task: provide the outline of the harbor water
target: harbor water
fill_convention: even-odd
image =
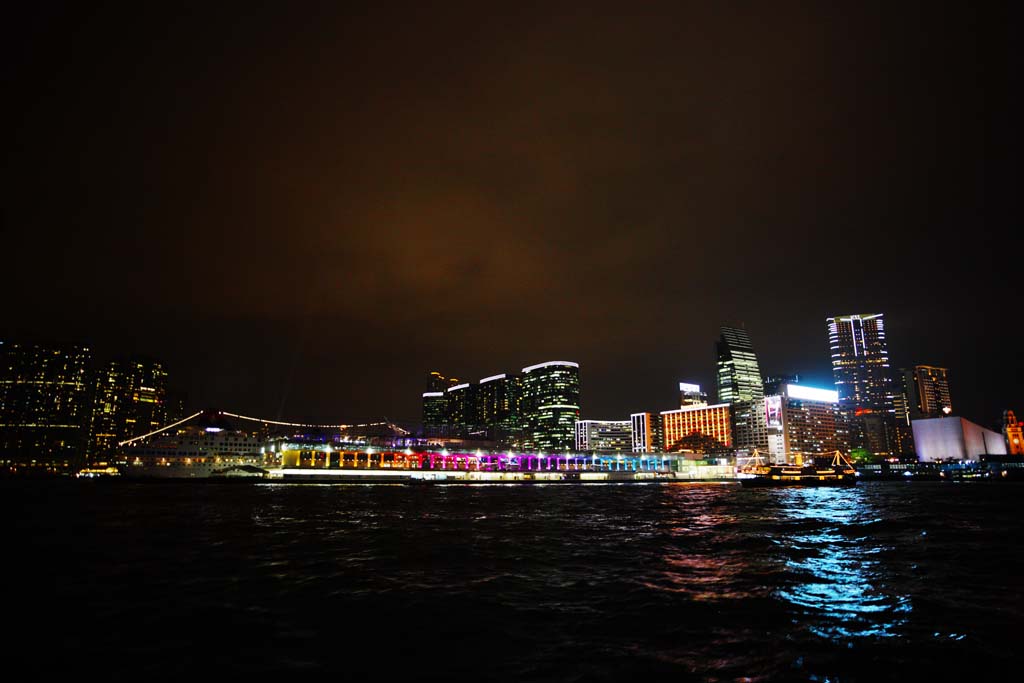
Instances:
[[[417,485],[60,481],[0,481],[4,515],[11,532],[4,563],[10,632],[2,645],[9,664],[25,664],[37,679],[98,673],[113,681],[232,676],[231,680],[316,678],[437,680],[516,681],[770,681],[989,680],[1016,676],[1015,653],[1024,632],[1024,483],[867,482],[853,488],[744,489],[735,484]]]

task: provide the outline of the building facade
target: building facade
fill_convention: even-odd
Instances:
[[[695,405],[708,405],[708,394],[702,390],[699,384],[679,382],[680,400],[680,407]]]
[[[833,375],[841,409],[850,428],[850,444],[852,448],[865,449],[877,455],[889,455],[895,452],[895,414],[893,388],[883,314],[877,313],[839,315],[826,319]]]
[[[713,405],[691,406],[660,413],[663,429],[664,449],[668,452],[690,452],[706,454],[719,454],[732,449],[734,445],[730,405],[725,403]]]
[[[631,427],[632,449],[634,453],[655,453],[664,451],[663,424],[660,413],[654,412],[631,413]]]
[[[42,345],[0,341],[0,469],[62,473],[76,470],[84,464],[91,407],[89,369],[91,361],[91,349],[83,345]]]
[[[580,415],[580,393],[579,364],[568,361],[550,361],[522,368],[522,398],[524,429],[522,448],[531,452],[539,452],[572,449],[575,445],[575,425]]]
[[[1007,451],[1006,442],[1003,435],[959,417],[942,417],[914,420],[912,424],[918,459],[923,462],[979,461],[983,455],[1006,455]]]
[[[92,461],[108,459],[117,449],[118,442],[151,432],[170,423],[167,400],[168,388],[168,373],[160,361],[143,358],[130,358],[111,361],[97,373],[94,389],[94,397],[89,438],[89,456]]]
[[[576,451],[582,453],[628,453],[633,451],[632,421],[596,420],[581,420],[576,423]]]
[[[938,417],[952,413],[952,407],[948,376],[948,369],[934,366],[918,365],[911,368],[901,370],[905,410],[909,413],[910,419],[920,419],[930,417]]]
[[[732,433],[736,450],[742,454],[748,454],[754,450],[763,451],[767,449],[767,428],[764,421],[762,376],[750,337],[745,329],[723,326],[716,347],[716,377],[718,402],[731,405]]]
[[[778,386],[778,393],[764,398],[768,435],[768,456],[770,461],[777,464],[796,463],[832,455],[838,448],[837,436],[838,392],[799,385],[784,383]]]

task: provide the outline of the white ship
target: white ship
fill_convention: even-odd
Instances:
[[[189,427],[181,428],[177,433],[158,436],[148,442],[126,447],[118,458],[121,470],[127,478],[163,478],[258,477],[265,473],[263,445],[260,440],[243,432],[213,427]]]

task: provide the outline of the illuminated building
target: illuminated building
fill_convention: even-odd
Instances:
[[[167,373],[162,363],[151,359],[134,358],[111,361],[96,376],[89,441],[89,456],[94,461],[107,458],[116,450],[118,442],[153,431],[170,423],[167,407]]]
[[[632,452],[632,426],[631,421],[584,420],[575,422],[576,441],[575,446],[577,452],[612,453]]]
[[[579,418],[580,398],[579,364],[567,361],[551,361],[522,368],[522,405],[524,426],[523,448],[532,451],[547,451],[569,449],[575,446],[575,424]]]
[[[818,456],[831,456],[837,448],[837,435],[838,392],[795,384],[781,383],[778,387],[778,393],[766,396],[764,400],[768,433],[768,453],[770,462],[778,464],[800,463]]]
[[[425,436],[441,436],[446,435],[447,415],[446,391],[429,391],[422,394],[423,402],[423,430]]]
[[[449,428],[449,436],[467,436],[474,426],[475,408],[475,398],[476,388],[467,382],[449,387],[445,393],[445,422]]]
[[[683,451],[709,454],[723,452],[733,447],[733,438],[730,405],[725,403],[715,405],[689,406],[670,411],[660,412],[663,427],[665,450],[673,452]]]
[[[762,379],[757,358],[750,338],[745,329],[723,326],[716,347],[717,356],[716,377],[719,403],[731,404],[732,433],[736,449],[747,454],[755,449],[762,451],[767,450],[767,431],[764,420]]]
[[[91,359],[90,348],[80,345],[53,346],[0,342],[0,469],[36,469],[54,472],[65,472],[78,469],[83,465],[90,411],[88,369]]]
[[[917,365],[911,369],[901,369],[905,409],[909,414],[910,419],[918,419],[928,417],[937,417],[950,414],[952,409],[948,379],[948,369],[923,365]]]
[[[921,418],[912,422],[914,440],[919,461],[926,462],[961,461],[977,461],[984,455],[1006,455],[1007,445],[1003,435],[959,417]]]
[[[834,380],[839,399],[839,405],[850,425],[851,447],[864,448],[875,454],[887,455],[894,451],[895,429],[893,392],[883,314],[882,313],[844,315],[827,318],[827,326]]]
[[[632,451],[636,453],[648,453],[661,452],[664,448],[662,415],[654,412],[631,413],[631,425]]]
[[[1015,416],[1013,410],[1006,410],[1003,415],[1003,424],[1002,431],[1006,444],[1008,454],[1018,456],[1024,455],[1024,435],[1022,435],[1022,427]]]
[[[681,382],[679,383],[680,399],[680,407],[695,405],[706,405],[708,402],[708,397],[706,392],[702,391],[700,385]]]
[[[513,441],[518,435],[521,424],[522,379],[520,375],[503,373],[481,379],[477,385],[475,414],[477,421],[483,428],[488,439],[504,442]]]

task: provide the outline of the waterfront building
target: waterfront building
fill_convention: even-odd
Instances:
[[[468,436],[475,425],[476,401],[476,387],[468,383],[463,383],[449,387],[445,393],[445,422],[448,427],[450,436]]]
[[[918,365],[908,369],[901,369],[902,388],[901,408],[909,414],[910,419],[919,419],[929,417],[938,417],[952,413],[952,405],[950,395],[947,369],[933,366]],[[900,417],[899,411],[896,417]]]
[[[447,435],[446,427],[447,423],[447,403],[445,391],[429,391],[422,394],[423,404],[423,411],[422,415],[424,436],[443,436]]]
[[[1003,435],[959,417],[939,417],[914,420],[912,426],[918,459],[923,462],[966,461],[978,461],[985,455],[1007,455],[1007,445]]]
[[[524,425],[523,448],[530,451],[553,451],[573,448],[575,443],[575,424],[579,419],[580,399],[579,364],[569,361],[551,361],[522,368],[522,401]]]
[[[672,452],[691,452],[707,455],[723,453],[734,447],[730,404],[723,404],[690,406],[660,413],[663,427],[665,450]]]
[[[59,472],[75,471],[85,464],[85,450],[90,411],[89,371],[91,349],[83,345],[45,345],[0,341],[0,469]]]
[[[481,379],[477,386],[475,408],[476,419],[486,433],[487,438],[509,444],[517,439],[521,425],[522,375],[502,373]]]
[[[654,412],[631,413],[631,427],[632,451],[636,453],[652,453],[664,451],[663,424],[660,413]]]
[[[167,404],[168,374],[164,366],[160,361],[144,358],[130,358],[111,361],[97,373],[94,389],[94,396],[89,437],[89,456],[92,461],[107,459],[116,450],[118,442],[148,433],[170,423]]]
[[[894,451],[895,429],[893,389],[883,314],[878,313],[839,315],[826,319],[833,375],[841,409],[850,426],[851,447],[865,449],[877,455],[888,455]]]
[[[745,329],[723,326],[716,347],[716,374],[718,402],[730,404],[731,430],[736,450],[747,455],[755,449],[762,451],[767,449],[767,428],[764,420],[763,399],[763,385],[759,365],[751,340]]]
[[[764,397],[768,435],[768,457],[772,464],[802,463],[806,460],[832,455],[837,448],[837,433],[838,395],[836,391],[785,383],[778,385],[777,393]]]
[[[708,401],[707,393],[702,390],[699,384],[679,382],[680,400],[680,407],[695,405],[707,405]]]
[[[1005,410],[1003,416],[1003,424],[1002,431],[1006,444],[1008,454],[1018,456],[1024,455],[1024,435],[1022,435],[1022,427],[1012,410]]]
[[[596,420],[582,420],[576,422],[575,428],[576,434],[576,451],[582,453],[624,453],[632,452],[632,421]]]

